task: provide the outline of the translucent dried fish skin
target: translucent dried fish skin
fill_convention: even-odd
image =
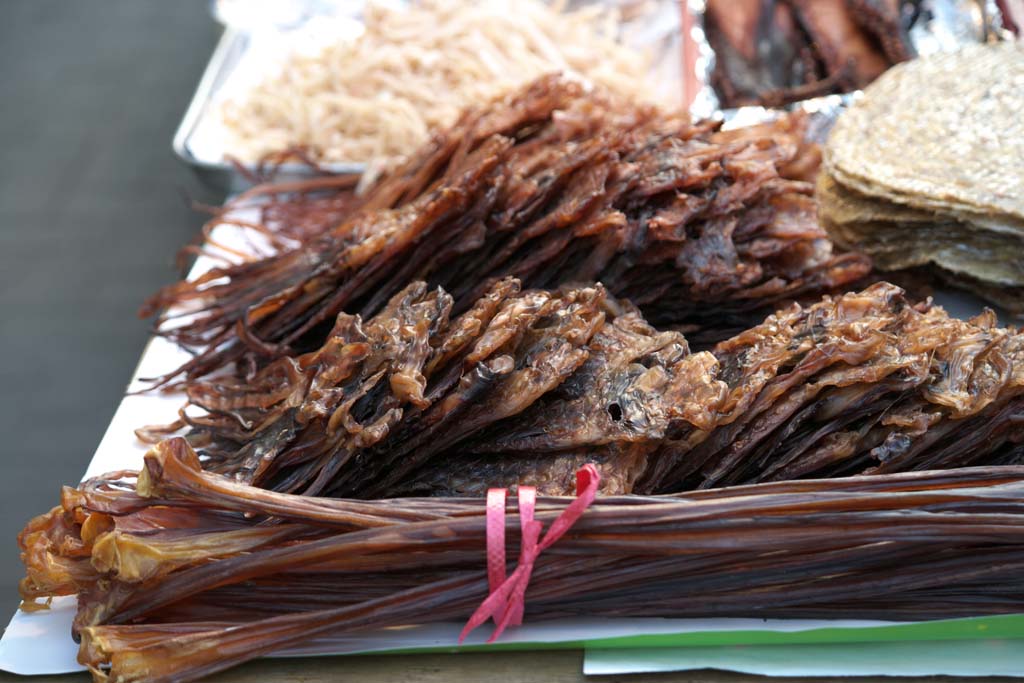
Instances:
[[[493,484],[536,486],[551,494],[571,494],[574,472],[588,460],[603,466],[603,493],[657,493],[768,481],[1017,461],[1024,425],[1016,416],[1024,407],[1022,333],[999,327],[991,313],[966,322],[927,302],[913,304],[900,288],[885,282],[808,306],[794,305],[705,352],[691,353],[684,334],[655,329],[630,304],[610,298],[601,286],[523,291],[515,280],[501,280],[462,316],[450,317],[451,296],[415,282],[370,320],[340,314],[332,337],[319,351],[271,363],[250,382],[228,379],[193,384],[191,403],[207,412],[194,418],[186,408],[187,438],[201,453],[205,468],[278,491],[366,498],[417,495],[448,496],[477,495]]]
[[[968,321],[953,318],[929,302],[911,305],[900,288],[882,282],[860,292],[827,299],[807,308],[796,306],[769,317],[763,324],[716,346],[710,376],[727,385],[711,430],[692,432],[680,441],[668,439],[648,458],[652,464],[634,488],[642,494],[810,477],[837,477],[866,472],[888,472],[1021,461],[1024,424],[1018,417],[1024,409],[1024,389],[1021,385],[1023,334],[1012,328],[999,328],[991,312]]]

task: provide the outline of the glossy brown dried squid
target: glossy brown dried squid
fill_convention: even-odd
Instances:
[[[415,279],[446,288],[456,315],[468,309],[499,276],[519,277],[524,287],[553,289],[567,283],[601,281],[614,295],[633,299],[654,324],[676,324],[705,344],[748,326],[781,303],[843,287],[868,273],[868,259],[856,254],[834,254],[813,213],[809,186],[780,175],[803,151],[801,127],[792,120],[720,135],[716,125],[625,103],[572,82],[550,76],[506,98],[470,112],[451,130],[439,132],[408,164],[383,178],[362,201],[362,210],[332,230],[288,252],[222,269],[164,289],[147,304],[145,315],[176,306],[156,319],[160,333],[197,353],[193,359],[159,382],[191,382],[232,365],[247,376],[278,358],[320,347],[339,312],[370,317]]]
[[[207,469],[274,490],[368,498],[411,495],[477,495],[493,484],[531,484],[550,494],[571,492],[574,472],[588,460],[603,466],[605,493],[649,493],[807,477],[1015,462],[1024,457],[1024,334],[998,326],[990,313],[965,322],[926,302],[912,305],[900,288],[884,283],[804,307],[795,304],[706,352],[692,353],[683,334],[656,330],[629,303],[608,297],[601,286],[520,291],[518,280],[502,279],[464,315],[451,318],[452,296],[414,282],[368,321],[341,313],[328,341],[318,351],[273,362],[250,380],[227,378],[193,383],[183,419]]]

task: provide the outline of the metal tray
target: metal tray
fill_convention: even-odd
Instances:
[[[227,132],[221,125],[217,108],[220,102],[241,92],[292,50],[307,50],[336,39],[361,26],[363,1],[355,0],[322,6],[320,0],[294,0],[297,19],[290,22],[276,22],[268,18],[242,13],[249,23],[231,24],[227,17],[217,16],[228,24],[212,55],[191,102],[173,139],[173,148],[178,157],[191,167],[204,184],[219,192],[234,193],[251,184],[235,165],[227,161],[223,144],[227,139]],[[657,0],[646,4],[643,12],[633,15],[622,24],[626,43],[652,51],[652,82],[657,84],[656,96],[674,100],[678,106],[683,104],[683,66],[681,56],[683,37],[680,22],[685,18],[678,0]],[[341,174],[362,174],[368,165],[362,162],[322,164],[320,171],[298,162],[275,167],[271,180],[284,181],[308,178],[324,171]],[[593,4],[611,7],[631,5],[636,0],[570,0],[573,8]],[[376,0],[400,6],[404,0]]]
[[[220,193],[233,194],[247,187],[251,184],[238,170],[236,166],[224,160],[221,154],[215,158],[198,152],[194,143],[197,128],[205,117],[210,116],[216,101],[215,96],[229,79],[252,42],[251,34],[229,27],[223,32],[205,69],[190,103],[172,139],[172,147],[176,155],[191,168],[202,183],[210,189]],[[288,163],[275,168],[273,180],[282,181],[302,179],[318,174],[308,166],[297,163]],[[341,174],[361,174],[366,166],[361,163],[345,163],[341,164],[323,164],[322,169]]]

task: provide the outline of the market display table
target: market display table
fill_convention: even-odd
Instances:
[[[771,678],[719,671],[697,671],[619,676],[585,677],[582,673],[582,651],[520,652],[371,656],[333,657],[258,660],[209,678],[210,683],[252,683],[270,681],[277,683],[318,683],[350,680],[362,683],[467,683],[481,681],[508,683],[565,683],[583,681],[614,683],[621,681],[644,681],[668,683],[793,683],[813,680],[804,678]],[[957,683],[1011,681],[1016,679],[1001,677],[980,678],[938,676],[883,679],[897,683],[918,683],[948,681]],[[0,683],[19,681],[33,683],[83,683],[91,679],[85,674],[23,678],[0,672]],[[877,677],[815,677],[816,683],[861,683],[883,680]]]
[[[907,677],[896,679],[861,677],[766,678],[744,674],[711,670],[632,675],[584,676],[583,653],[579,650],[543,650],[524,652],[499,651],[482,653],[401,655],[369,655],[291,659],[266,659],[255,661],[209,678],[213,681],[300,681],[309,682],[347,680],[372,682],[376,681],[429,682],[508,681],[512,683],[530,681],[651,681],[678,681],[716,683],[759,681],[784,683],[788,681],[818,681],[852,683],[873,680],[888,680],[915,683],[925,681],[994,681],[1015,679],[996,677]],[[154,422],[146,405],[139,404],[144,410],[123,412],[122,426],[111,430],[132,442],[123,448],[108,448],[104,451],[119,458],[142,448],[133,442],[132,428]],[[85,673],[33,677],[40,683],[50,682],[84,683],[91,678]],[[17,492],[17,509],[38,511],[38,496],[26,497],[27,490]],[[93,474],[128,465],[103,458],[94,462]],[[142,34],[145,27],[160,24],[137,17],[138,26],[130,27],[129,34]],[[175,410],[181,399],[147,396],[138,398],[139,402],[167,400]],[[1024,642],[990,640],[1008,652]],[[136,187],[129,199],[108,196],[110,203],[129,202],[141,194]],[[51,449],[62,453],[81,452],[80,440],[70,447]],[[0,682],[31,680],[0,672]],[[949,645],[941,644],[944,662],[954,658]],[[871,658],[875,670],[894,673],[877,659]],[[157,195],[167,190],[159,185],[157,189],[147,188],[147,194]],[[974,663],[987,662],[985,656],[960,659]],[[6,571],[5,580],[13,584],[11,578],[21,570],[19,566],[15,571]],[[120,154],[133,154],[131,145],[121,145]],[[817,657],[831,665],[836,662],[823,652]],[[1013,667],[987,668],[983,671],[1013,671]],[[918,652],[916,659],[928,660],[929,652]],[[59,631],[61,638],[69,644],[66,628]],[[109,12],[101,17],[103,23],[118,13]],[[40,633],[33,629],[30,636],[37,643]],[[190,50],[204,53],[203,46],[190,46]],[[165,102],[179,102],[175,97],[166,96]],[[16,443],[12,452],[21,452]],[[748,661],[757,656],[748,653]],[[708,663],[701,659],[700,667]],[[151,376],[159,373],[142,372]],[[32,463],[37,470],[40,463]],[[196,6],[189,10],[195,14]],[[12,482],[21,477],[11,477]]]

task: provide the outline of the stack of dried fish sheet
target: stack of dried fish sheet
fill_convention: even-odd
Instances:
[[[326,344],[316,352],[277,360],[248,380],[230,377],[194,382],[188,389],[190,404],[182,413],[189,442],[199,451],[206,469],[276,491],[369,498],[415,495],[482,495],[490,485],[530,484],[551,495],[572,492],[574,471],[589,461],[602,468],[604,493],[655,493],[775,480],[1022,462],[1024,449],[1024,335],[998,326],[991,312],[965,322],[928,303],[911,305],[900,288],[884,283],[805,307],[794,305],[708,352],[691,354],[683,334],[653,329],[629,304],[609,298],[599,285],[523,291],[513,278],[500,281],[464,314],[450,319],[452,296],[412,283],[369,320],[341,313]]]
[[[407,165],[389,174],[363,198],[360,211],[328,233],[278,255],[212,271],[195,280],[172,285],[151,300],[146,314],[171,306],[188,315],[184,322],[164,314],[156,322],[162,334],[197,352],[195,358],[165,380],[194,380],[235,362],[250,370],[286,354],[320,347],[339,312],[372,316],[414,279],[445,288],[452,297],[454,313],[466,311],[498,277],[515,276],[528,288],[555,288],[567,283],[600,281],[615,295],[637,304],[652,323],[679,325],[694,340],[711,343],[747,327],[784,302],[844,287],[869,272],[869,262],[862,254],[836,254],[816,218],[811,186],[781,176],[802,150],[802,136],[790,118],[773,125],[718,133],[716,122],[699,122],[622,101],[574,82],[549,76],[518,92],[465,115],[454,128],[439,133]]]
[[[704,28],[715,56],[712,84],[723,106],[761,105],[774,106],[831,93],[847,92],[864,87],[892,65],[910,59],[915,54],[907,33],[916,11],[904,12],[902,6],[918,5],[897,0],[707,0]]]
[[[896,67],[865,90],[863,98],[840,116],[826,146],[818,190],[821,217],[833,240],[871,253],[878,267],[889,270],[928,265],[944,280],[971,291],[1015,313],[1024,313],[1024,108],[1024,46],[1016,42],[965,47],[958,53],[931,56]]]
[[[19,538],[28,575],[19,586],[27,609],[57,595],[79,594],[75,630],[81,639],[79,658],[99,681],[189,681],[259,656],[287,652],[321,637],[359,633],[387,627],[467,619],[484,599],[523,577],[520,563],[497,588],[489,582],[489,518],[483,498],[358,501],[298,496],[264,491],[200,469],[198,459],[183,440],[173,438],[152,449],[140,473],[114,473],[65,490],[61,505],[30,522]],[[533,519],[554,541],[533,557],[532,571],[521,587],[526,621],[569,616],[752,617],[926,619],[1016,613],[1024,609],[1024,467],[996,467],[767,484],[656,497],[599,497],[537,499]],[[508,558],[518,555],[528,510],[512,503],[502,526]]]

